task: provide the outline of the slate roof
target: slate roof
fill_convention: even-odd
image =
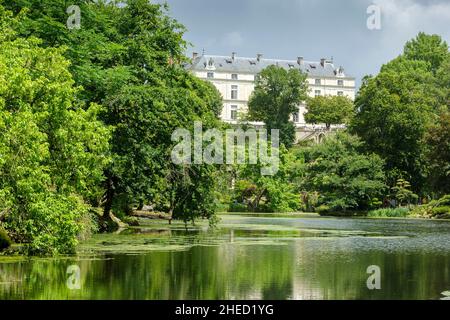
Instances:
[[[324,65],[319,62],[304,61],[299,65],[297,60],[281,60],[260,58],[258,62],[257,57],[253,58],[235,57],[233,60],[231,56],[202,55],[195,58],[194,60],[185,67],[190,70],[201,71],[209,70],[218,72],[239,73],[244,73],[257,74],[270,65],[277,65],[287,69],[294,68],[299,69],[303,72],[307,73],[310,77],[336,77],[340,69],[335,67],[331,61],[325,61]],[[352,77],[346,75],[341,66],[342,69],[340,77],[350,78]],[[208,67],[210,62],[212,62],[214,67],[212,69]]]

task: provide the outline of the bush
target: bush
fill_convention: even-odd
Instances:
[[[440,206],[450,206],[450,195],[446,195],[444,196],[437,201],[437,205]]]
[[[329,213],[331,210],[331,208],[329,206],[325,205],[321,205],[315,209],[316,212],[322,215],[323,214]]]
[[[0,250],[6,249],[7,248],[12,244],[11,240],[7,234],[5,230],[3,230],[0,226]]]
[[[433,216],[448,214],[450,214],[450,206],[444,206],[442,207],[437,207],[432,209]]]
[[[370,217],[406,217],[410,214],[410,210],[406,208],[396,208],[394,209],[390,208],[388,209],[381,209],[370,211],[367,216]]]
[[[438,200],[433,200],[429,203],[424,205],[415,207],[412,211],[412,215],[419,217],[430,218],[438,217],[439,218],[450,218],[450,195],[446,195]]]
[[[231,203],[228,210],[229,212],[233,212],[237,213],[240,212],[247,212],[249,211],[247,205],[240,203]]]
[[[20,213],[16,211],[9,216],[5,224],[11,235],[16,235],[20,242],[25,243],[25,249],[27,254],[34,255],[47,255],[70,254],[74,253],[80,235],[89,231],[84,228],[90,228],[92,224],[88,222],[92,217],[88,206],[75,196],[65,196],[52,193],[44,195],[39,195],[39,199],[25,207]]]
[[[428,205],[424,205],[420,206],[417,206],[412,209],[410,215],[416,217],[426,218],[430,218],[433,216],[432,207]]]
[[[306,174],[302,178],[300,184],[301,190],[318,192],[320,195],[319,203],[326,205],[334,212],[341,212],[366,210],[375,203],[373,200],[382,196],[386,188],[385,181],[385,175],[383,171],[384,162],[380,157],[374,154],[366,154],[363,150],[363,145],[359,138],[348,134],[344,132],[340,132],[326,138],[323,143],[305,149],[301,151],[304,158]]]

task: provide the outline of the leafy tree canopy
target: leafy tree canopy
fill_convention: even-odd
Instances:
[[[290,120],[292,115],[297,112],[299,104],[307,98],[307,90],[306,75],[295,69],[287,70],[281,67],[275,66],[269,66],[260,73],[256,79],[255,89],[249,101],[249,116],[251,120],[260,121],[265,123],[269,132],[273,129],[280,129],[280,140],[288,148],[294,143],[295,137],[295,126]]]
[[[399,177],[411,181],[414,190],[418,190],[424,187],[428,171],[423,138],[429,126],[436,122],[440,113],[448,109],[448,86],[434,75],[434,69],[441,70],[445,64],[447,59],[440,59],[442,48],[447,48],[447,57],[449,56],[447,44],[438,37],[420,34],[416,39],[408,43],[405,49],[405,53],[382,67],[380,73],[375,77],[365,77],[355,102],[357,113],[351,124],[351,131],[359,135],[363,140],[368,151],[378,153],[386,162],[386,169],[390,179],[389,184],[393,186]],[[438,72],[445,80],[445,71]],[[435,59],[430,53],[439,53]],[[424,48],[424,43],[432,47]],[[430,62],[430,58],[434,62],[434,67]]]
[[[372,154],[366,154],[362,153],[362,147],[363,143],[356,137],[344,132],[340,132],[326,138],[323,143],[306,148],[302,151],[305,161],[305,176],[300,185],[301,189],[309,192],[314,191],[319,192],[319,204],[325,205],[328,209],[335,211],[353,209],[367,209],[372,201],[374,199],[382,196],[386,188],[385,181],[385,176],[383,170],[383,161],[379,156]]]
[[[330,125],[347,124],[353,116],[354,110],[353,102],[348,97],[340,96],[320,96],[318,97],[307,99],[307,109],[308,111],[305,115],[305,119],[307,123],[320,124],[326,124],[328,129],[332,126]]]
[[[77,99],[78,90],[68,69],[69,63],[63,56],[64,52],[63,48],[42,48],[40,40],[18,38],[12,28],[17,22],[0,5],[0,17],[4,27],[0,32],[0,133],[0,218],[9,234],[17,241],[25,242],[30,253],[52,254],[73,252],[79,235],[87,225],[80,223],[89,213],[89,207],[86,203],[95,203],[101,195],[101,191],[98,187],[103,179],[103,169],[110,162],[108,157],[110,130],[97,120],[97,116],[101,109],[99,105],[91,104],[83,108]]]

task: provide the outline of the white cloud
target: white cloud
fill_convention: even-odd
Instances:
[[[420,31],[431,33],[437,33],[447,39],[450,39],[450,28],[448,28],[450,19],[450,2],[425,1],[409,0],[398,0],[394,1],[388,0],[376,0],[373,2],[381,7],[382,15],[382,28],[384,28],[387,37],[391,37],[396,35],[412,37]]]

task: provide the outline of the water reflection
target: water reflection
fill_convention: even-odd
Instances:
[[[97,237],[82,249],[78,257],[43,260],[38,259],[0,264],[0,299],[441,299],[441,293],[450,290],[450,224],[427,221],[341,220],[337,219],[267,218],[241,217],[224,217],[223,229],[213,232],[206,231],[203,226],[195,229],[185,230],[176,226],[169,230],[167,226],[153,226],[120,235],[106,235]],[[380,265],[382,289],[372,291],[367,288],[366,281],[369,276],[366,272],[369,265]],[[69,290],[66,284],[68,276],[66,270],[69,265],[79,265],[81,273],[81,290]]]

